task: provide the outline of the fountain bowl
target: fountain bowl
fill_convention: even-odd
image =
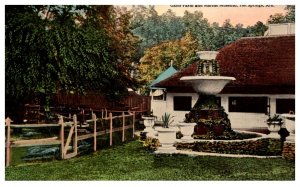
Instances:
[[[225,85],[231,81],[236,80],[234,77],[222,76],[185,76],[179,79],[182,81],[187,82],[192,84],[193,88],[197,93],[201,93],[209,95],[215,95],[221,92]]]

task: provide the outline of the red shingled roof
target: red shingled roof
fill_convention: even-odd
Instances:
[[[286,94],[295,94],[295,36],[288,35],[290,36],[281,36],[257,37],[243,38],[226,46],[220,50],[217,59],[220,65],[221,75],[228,76],[232,76],[236,78],[236,80],[229,84],[223,89],[222,93],[255,93]],[[185,69],[178,72],[169,78],[156,84],[157,87],[165,87],[170,92],[193,92],[191,86],[179,80],[183,76],[195,75],[197,70],[197,61]]]
[[[198,62],[195,62],[186,68],[174,74],[170,77],[156,84],[155,83],[155,87],[162,87],[167,88],[167,91],[170,92],[174,91],[175,92],[194,92],[192,88],[189,84],[182,81],[180,81],[180,78],[184,76],[196,75],[197,71],[197,66]]]

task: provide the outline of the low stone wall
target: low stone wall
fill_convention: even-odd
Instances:
[[[177,143],[175,147],[179,150],[189,149],[193,151],[204,152],[216,153],[235,154],[257,155],[266,156],[277,156],[282,154],[282,147],[281,140],[277,139],[265,138],[258,138],[260,139],[250,140],[228,141],[225,140],[221,141],[213,141],[209,140],[199,141],[192,143]]]
[[[283,146],[282,157],[288,160],[295,160],[295,144],[296,143],[287,141],[285,142],[284,142]]]

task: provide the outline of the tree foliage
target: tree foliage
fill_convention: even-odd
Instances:
[[[147,84],[159,74],[167,68],[172,59],[174,62],[174,66],[180,69],[188,65],[192,61],[189,59],[193,59],[197,58],[195,51],[200,50],[218,50],[224,46],[242,37],[251,35],[252,32],[256,32],[255,35],[264,34],[258,31],[261,27],[251,30],[244,28],[242,24],[232,25],[229,19],[227,20],[220,26],[216,23],[210,24],[201,11],[197,11],[193,12],[185,11],[184,16],[180,17],[170,10],[160,16],[158,14],[153,6],[138,6],[133,8],[132,13],[131,28],[134,33],[141,38],[142,42],[141,42],[139,54],[141,58],[139,66],[140,75],[142,75],[139,80],[144,80]],[[193,44],[186,44],[184,41],[189,41]],[[182,50],[185,49],[191,50],[189,52]]]
[[[287,5],[285,8],[286,12],[287,10],[285,17],[287,22],[295,23],[295,5]]]
[[[95,20],[100,20],[103,25],[104,30],[111,40],[109,44],[110,51],[114,54],[116,59],[118,62],[118,71],[123,72],[126,76],[122,78],[126,80],[130,77],[129,75],[132,68],[132,63],[139,60],[138,52],[138,48],[140,43],[140,38],[133,34],[130,28],[130,22],[132,15],[130,11],[123,7],[103,6],[92,6],[89,10],[87,14],[90,16],[95,16],[98,18]],[[134,80],[129,80],[127,81],[131,82]]]
[[[188,32],[183,38],[175,40],[162,42],[159,44],[147,49],[144,56],[140,59],[139,72],[143,75],[142,79],[148,83],[156,77],[160,73],[165,70],[170,66],[170,62],[173,61],[173,64],[176,69],[181,69],[185,67],[191,63],[195,59],[197,50],[199,50],[197,40],[193,38],[193,36]]]
[[[266,31],[268,27],[265,25],[260,21],[258,21],[255,25],[251,26],[249,26],[247,27],[248,31],[248,36],[263,36]]]
[[[154,6],[134,6],[132,13],[133,17],[131,21],[131,28],[134,34],[141,38],[141,42],[139,54],[142,56],[144,51],[148,48],[154,45],[158,44],[163,41],[170,40],[174,40],[183,37],[184,33],[184,28],[183,24],[180,20],[180,18],[175,15],[175,13],[169,10],[160,17],[154,8]]]
[[[243,26],[242,24],[237,24],[235,27],[231,24],[229,19],[226,19],[221,27],[220,27],[217,25],[216,25],[212,28],[214,29],[216,34],[215,35],[214,39],[212,39],[213,46],[213,50],[218,50],[224,46],[229,44],[233,42],[242,37],[247,36],[247,31]]]
[[[129,18],[126,12],[117,14],[113,6],[6,6],[5,45],[5,70],[6,86],[5,84],[7,109],[14,110],[11,102],[16,101],[20,104],[28,97],[33,95],[37,95],[44,99],[59,91],[72,91],[82,93],[91,90],[101,92],[111,97],[115,98],[121,95],[127,91],[127,87],[134,82],[128,76],[128,66],[124,65],[129,63],[133,56],[137,39],[132,34],[129,29]]]
[[[132,16],[131,27],[133,33],[140,37],[142,41],[141,46],[140,55],[142,56],[144,51],[148,48],[158,44],[165,41],[174,40],[184,37],[185,33],[190,32],[193,37],[198,40],[198,46],[204,50],[217,50],[229,43],[243,36],[247,36],[247,30],[243,28],[241,24],[234,26],[230,23],[230,20],[226,20],[222,26],[220,26],[216,23],[210,24],[201,11],[196,11],[192,12],[186,11],[184,12],[184,16],[180,17],[170,10],[160,16],[156,11],[153,6],[145,7],[147,6],[135,6],[132,11],[133,17]],[[229,34],[231,36],[222,36],[225,34]]]
[[[267,23],[271,24],[282,23],[295,23],[295,5],[288,5],[285,7],[286,13],[284,14],[280,13],[276,13],[272,15],[270,15],[269,20],[268,18]]]

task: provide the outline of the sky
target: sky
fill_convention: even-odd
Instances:
[[[156,11],[160,14],[165,13],[169,9],[176,13],[177,16],[183,16],[185,10],[190,12],[199,11],[203,12],[203,17],[208,19],[210,23],[216,22],[221,25],[226,19],[230,19],[230,22],[234,25],[241,23],[245,27],[253,25],[258,21],[265,23],[268,19],[270,15],[272,15],[276,13],[280,13],[285,14],[284,6],[280,5],[274,6],[258,5],[264,7],[250,7],[254,5],[229,5],[232,7],[226,7],[219,5],[203,5],[199,4],[182,5],[159,5],[155,6]],[[185,7],[189,5],[191,7]],[[208,7],[213,6],[215,7]]]

